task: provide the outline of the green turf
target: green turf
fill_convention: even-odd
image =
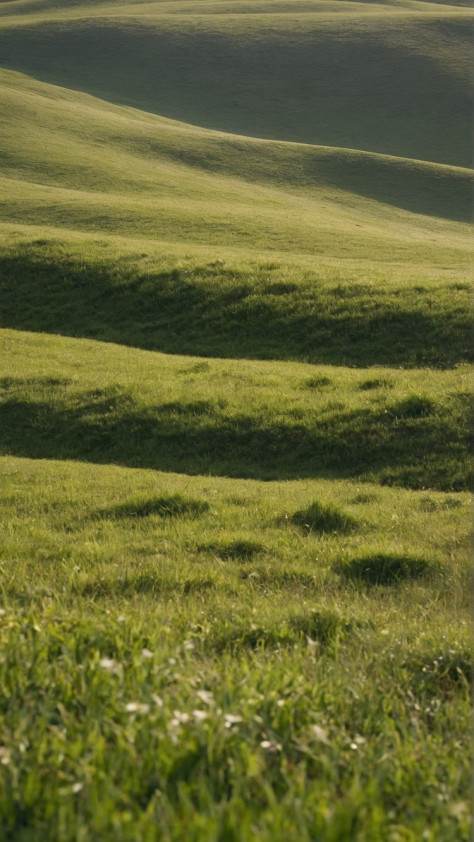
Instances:
[[[465,5],[416,2],[361,3],[342,0],[114,0],[10,0],[0,3],[0,506],[0,837],[11,842],[382,842],[466,842],[470,838],[469,701],[473,667],[470,628],[469,449],[470,282],[472,269],[469,74],[472,12]]]
[[[5,331],[1,388],[1,446],[5,453],[41,458],[67,458],[183,472],[269,479],[327,476],[352,476],[415,488],[431,487],[443,490],[463,490],[468,482],[468,371],[465,366],[452,372],[377,370],[371,369],[371,376],[383,373],[382,385],[367,389],[367,373],[352,369],[317,368],[318,376],[330,374],[330,383],[320,388],[314,386],[315,367],[294,364],[204,361],[198,358],[169,357],[95,343]],[[15,376],[8,376],[13,363]]]
[[[7,4],[0,22],[0,52],[3,64],[47,81],[92,93],[108,100],[134,106],[185,122],[245,135],[375,151],[412,158],[470,166],[471,154],[469,113],[471,14],[464,7],[422,3],[395,5],[356,3],[300,3],[131,3],[100,4],[91,14],[91,4],[17,4]]]

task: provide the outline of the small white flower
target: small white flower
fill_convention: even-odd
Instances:
[[[149,659],[153,658],[154,653],[150,650],[147,648],[143,648],[141,654],[143,659]]]
[[[130,713],[149,713],[149,705],[144,703],[136,702],[131,702],[126,705],[126,711]]]
[[[199,697],[202,702],[210,706],[214,705],[214,698],[212,692],[204,690],[198,690],[196,695]]]
[[[164,705],[163,699],[159,696],[158,695],[154,695],[152,696],[153,700],[158,707],[162,708]]]
[[[170,723],[171,725],[175,726],[188,723],[190,719],[189,714],[175,710],[173,713],[173,718]]]
[[[350,748],[355,751],[359,750],[358,749],[358,745],[354,742],[353,741],[350,745]]]
[[[329,741],[327,733],[322,727],[316,724],[311,725],[311,730],[314,736],[321,742],[329,746]]]
[[[187,651],[191,651],[194,650],[194,643],[190,640],[185,640],[183,644],[183,648]]]
[[[229,714],[225,714],[224,717],[225,722],[225,726],[226,728],[230,728],[234,725],[241,723],[243,720],[241,716],[237,715]]]
[[[73,784],[71,788],[73,793],[76,794],[80,792],[83,788],[83,783],[77,782]]]
[[[206,711],[200,710],[193,710],[192,714],[195,720],[199,722],[204,720],[208,718],[208,715]]]
[[[269,740],[263,740],[260,744],[261,747],[267,751],[274,753],[281,751],[282,746],[279,744]]]
[[[117,663],[114,659],[108,658],[102,658],[99,662],[99,666],[104,669],[111,671],[115,669],[117,667]]]
[[[9,748],[5,746],[0,746],[0,764],[4,765],[8,765],[10,762],[11,756],[11,752]]]

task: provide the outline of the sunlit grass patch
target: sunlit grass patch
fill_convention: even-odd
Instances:
[[[269,622],[265,623],[251,622],[246,625],[236,623],[219,632],[212,639],[212,643],[219,651],[260,650],[265,650],[302,644],[310,646],[314,644],[326,646],[350,633],[355,627],[353,622],[330,609],[323,609],[307,612],[300,611],[285,617],[280,618],[279,622]]]

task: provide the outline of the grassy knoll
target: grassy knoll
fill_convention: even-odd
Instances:
[[[83,259],[87,248],[67,247],[50,236],[26,245],[20,243],[0,251],[0,285],[3,302],[0,320],[2,326],[100,339],[170,353],[191,353],[208,356],[295,359],[317,363],[368,366],[376,363],[389,365],[450,367],[470,358],[469,285],[463,272],[443,269],[433,273],[409,267],[405,281],[386,268],[376,266],[350,268],[343,264],[314,266],[237,258],[200,260],[198,255],[179,257],[170,253],[137,252],[119,257],[112,248],[89,247],[89,259]]]
[[[208,473],[269,479],[326,476],[356,476],[414,488],[465,489],[468,481],[468,372],[465,367],[452,371],[377,369],[361,370],[271,363],[208,361],[197,358],[169,357],[124,348],[16,332],[4,333],[3,374],[1,381],[1,445],[3,452],[39,458],[69,458],[199,474]]]

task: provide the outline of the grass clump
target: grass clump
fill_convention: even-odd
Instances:
[[[240,626],[228,628],[215,639],[214,643],[220,651],[242,649],[263,650],[305,644],[312,644],[316,643],[322,646],[328,646],[336,640],[350,632],[353,628],[353,623],[343,618],[335,611],[328,609],[322,609],[303,613],[295,613],[277,623],[252,623],[246,627]]]
[[[368,585],[394,585],[418,580],[437,570],[439,566],[436,562],[422,558],[413,557],[408,555],[401,555],[385,553],[376,554],[352,559],[342,563],[335,569],[346,578],[358,581]]]
[[[418,694],[435,696],[441,693],[451,693],[457,690],[471,688],[473,678],[473,664],[471,654],[466,650],[445,649],[447,650],[432,653],[419,653],[411,657],[404,665],[410,675],[414,689]]]
[[[298,614],[290,618],[289,625],[295,632],[321,644],[326,644],[338,637],[346,634],[353,629],[354,624],[341,616],[336,612],[328,609],[323,609],[302,614]]]
[[[307,508],[296,511],[290,518],[291,522],[308,533],[347,533],[357,529],[358,523],[353,517],[334,506],[329,504],[324,504],[316,500],[311,503]]]
[[[255,556],[260,555],[266,552],[266,547],[262,544],[258,542],[242,538],[227,542],[224,541],[199,545],[198,551],[209,553],[223,560],[248,561],[252,560]]]
[[[324,388],[332,384],[332,380],[327,376],[323,375],[319,375],[310,378],[305,381],[305,387],[311,389],[319,389]]]
[[[364,391],[369,391],[374,389],[385,388],[393,388],[393,383],[385,378],[370,378],[363,381],[359,384],[359,390]]]
[[[100,511],[100,516],[117,519],[126,518],[143,518],[156,515],[162,518],[185,517],[198,517],[210,509],[209,505],[206,501],[186,498],[180,494],[173,494],[156,497],[131,500]]]

